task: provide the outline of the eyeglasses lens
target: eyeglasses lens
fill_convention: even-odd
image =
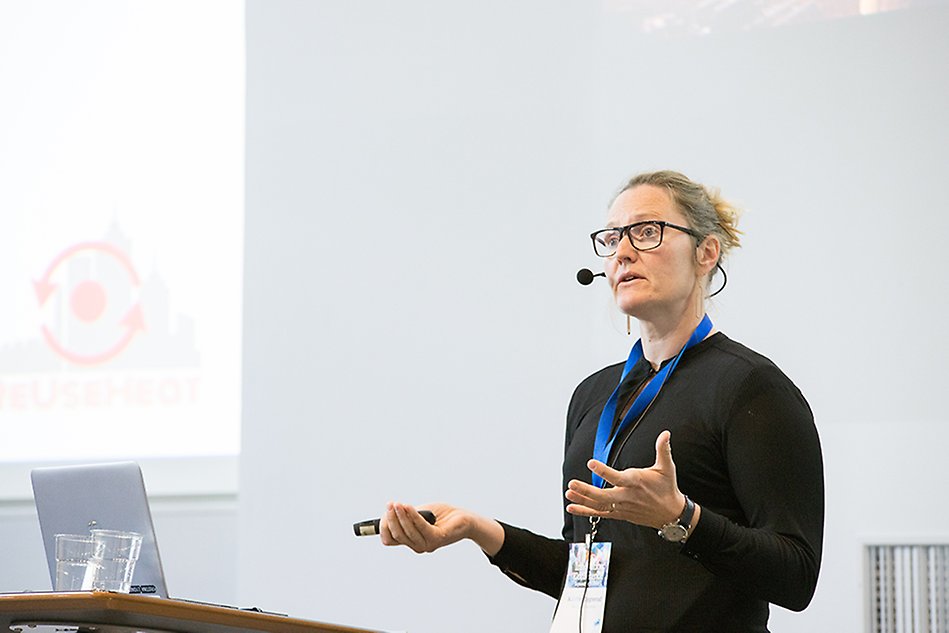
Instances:
[[[630,229],[629,233],[635,247],[640,250],[648,250],[658,247],[662,238],[662,226],[657,224],[648,223],[635,226]]]
[[[620,239],[622,239],[622,231],[617,229],[610,229],[597,232],[594,236],[593,240],[596,254],[601,257],[608,257],[614,254],[617,250]]]

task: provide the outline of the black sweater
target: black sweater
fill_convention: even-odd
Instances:
[[[718,333],[688,350],[625,445],[619,437],[611,463],[616,469],[650,467],[655,461],[655,440],[662,430],[669,429],[679,488],[701,507],[700,519],[684,547],[661,540],[654,529],[613,520],[601,520],[596,540],[613,542],[603,633],[680,631],[767,632],[768,602],[794,610],[804,610],[814,593],[820,563],[824,508],[823,473],[819,441],[809,406],[798,389],[771,361]],[[589,529],[589,520],[564,513],[563,539],[550,539],[504,524],[505,542],[492,562],[520,584],[559,598],[567,566],[569,542],[582,540]],[[601,411],[620,378],[623,364],[616,364],[591,375],[577,387],[568,409],[563,477],[563,490],[571,479],[592,480],[587,468]],[[649,375],[649,364],[642,360],[630,373],[626,381],[639,383]]]

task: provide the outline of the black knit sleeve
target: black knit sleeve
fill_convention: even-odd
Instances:
[[[521,585],[541,592],[555,598],[559,598],[569,558],[569,543],[560,539],[552,539],[535,534],[526,530],[501,523],[505,536],[501,551],[488,559],[506,575]]]
[[[810,409],[800,392],[778,369],[772,365],[753,369],[738,390],[723,427],[723,443],[729,476],[748,524],[742,526],[704,507],[698,523],[682,552],[699,561],[714,574],[725,578],[750,594],[792,610],[802,610],[808,605],[815,590],[820,562],[824,512],[823,468],[819,439]]]

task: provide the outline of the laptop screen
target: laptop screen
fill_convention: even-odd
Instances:
[[[86,534],[91,528],[133,531],[144,535],[140,556],[134,570],[131,593],[148,594],[164,597],[168,596],[142,474],[138,465],[133,462],[42,468],[34,469],[31,474],[35,501],[52,583],[56,576],[55,534]]]

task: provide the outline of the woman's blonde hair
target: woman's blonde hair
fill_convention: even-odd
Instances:
[[[737,227],[740,211],[721,197],[718,189],[710,189],[699,183],[694,182],[679,172],[665,170],[639,174],[630,179],[615,196],[640,185],[651,185],[665,188],[670,194],[673,200],[686,217],[690,228],[698,234],[698,243],[709,235],[715,235],[721,243],[720,263],[731,250],[740,246],[740,232]]]

